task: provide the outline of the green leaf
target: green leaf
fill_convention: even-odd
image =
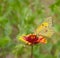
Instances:
[[[55,24],[54,27],[55,31],[60,32],[60,25],[59,24]]]

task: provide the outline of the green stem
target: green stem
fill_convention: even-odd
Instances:
[[[31,45],[31,57],[29,58],[33,58],[33,45]]]

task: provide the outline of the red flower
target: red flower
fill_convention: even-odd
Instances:
[[[47,40],[42,36],[36,37],[38,36],[34,34],[31,34],[23,36],[20,38],[19,39],[27,43],[28,44],[32,45],[40,43],[47,43]]]

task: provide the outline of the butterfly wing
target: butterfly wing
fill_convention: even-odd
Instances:
[[[49,17],[43,22],[42,23],[40,26],[39,25],[35,32],[35,34],[40,35],[47,37],[51,37],[53,34],[54,33],[52,25],[53,25],[52,22],[53,24],[52,17]]]

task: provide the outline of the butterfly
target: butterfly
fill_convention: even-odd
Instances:
[[[53,21],[52,17],[49,17],[47,18],[39,25],[35,31],[35,35],[36,34],[40,36],[41,35],[47,37],[51,37],[54,33],[53,25]]]

